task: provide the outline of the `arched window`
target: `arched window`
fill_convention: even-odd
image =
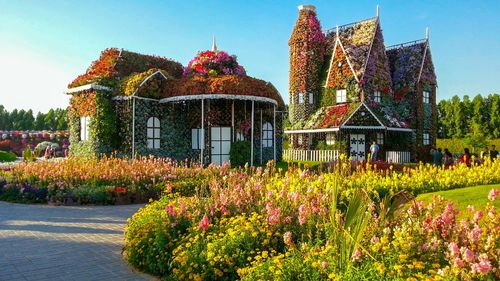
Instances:
[[[263,124],[262,135],[262,146],[265,147],[272,147],[274,138],[273,137],[273,126],[268,122],[267,122]]]
[[[148,119],[147,124],[147,148],[154,149],[159,149],[160,147],[160,120],[156,117],[152,117]]]

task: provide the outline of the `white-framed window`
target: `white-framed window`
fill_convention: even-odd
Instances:
[[[423,145],[429,145],[430,143],[430,137],[429,133],[424,133],[423,136]]]
[[[423,91],[423,103],[427,104],[430,103],[430,92],[426,91]]]
[[[375,91],[374,94],[374,101],[378,103],[382,102],[381,101],[381,92],[379,91]]]
[[[376,140],[377,144],[380,144],[378,145],[383,144],[384,144],[384,134],[382,133],[377,133],[377,142]]]
[[[81,117],[80,118],[80,140],[83,141],[89,140],[89,126],[91,121],[91,117],[85,116]]]
[[[313,93],[309,93],[309,104],[313,104],[314,102],[314,94]]]
[[[332,133],[327,133],[326,136],[326,144],[329,145],[334,145],[335,143],[335,135]]]
[[[273,126],[268,122],[267,122],[263,124],[262,135],[262,145],[264,148],[273,146],[273,139],[274,141],[273,134]]]
[[[298,104],[303,104],[304,102],[304,93],[299,93],[298,96]]]
[[[301,135],[300,134],[297,138],[297,145],[301,146],[303,143],[303,136]]]
[[[203,136],[203,132],[201,128],[193,128],[192,131],[192,149],[198,150],[202,148],[203,146],[204,141]]]
[[[347,96],[346,89],[338,89],[336,92],[336,102],[339,103],[343,103],[347,102]]]
[[[159,149],[160,147],[160,120],[156,117],[150,117],[147,122],[147,148],[152,149]]]

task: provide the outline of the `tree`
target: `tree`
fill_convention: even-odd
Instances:
[[[489,102],[489,123],[488,121],[489,135],[493,138],[499,138],[500,136],[500,95],[496,94],[488,96]]]
[[[485,134],[484,135],[483,129],[477,124],[473,124],[471,127],[470,132],[466,135],[464,139],[464,143],[466,146],[470,146],[472,148],[472,152],[474,152],[476,148],[481,149],[485,147],[489,144],[489,140]]]
[[[46,126],[45,129],[51,130],[55,130],[56,128],[56,118],[54,109],[50,109],[46,115],[45,116],[44,121]]]
[[[482,96],[481,95],[477,95],[472,101],[471,106],[471,111],[469,116],[471,116],[470,120],[471,124],[471,128],[476,125],[481,129],[483,134],[487,134],[487,129],[488,127],[486,122],[485,121],[487,111],[485,107],[485,102]]]
[[[38,112],[34,123],[35,130],[44,130],[46,128],[45,123],[45,114]]]
[[[465,133],[464,129],[466,124],[465,125],[464,110],[462,104],[459,97],[455,95],[455,96],[452,97],[451,102],[451,108],[453,112],[453,117],[452,126],[450,132],[452,137],[459,138],[463,137]]]

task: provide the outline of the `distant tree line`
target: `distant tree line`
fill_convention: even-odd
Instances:
[[[457,95],[448,100],[442,100],[437,104],[438,116],[438,138],[466,138],[472,136],[488,138],[500,138],[500,95],[496,94],[492,94],[486,97],[479,95],[475,96],[472,100],[467,95],[460,99]]]
[[[37,112],[36,117],[32,110],[15,109],[9,112],[5,109],[3,105],[0,105],[0,130],[67,130],[67,110],[58,108],[56,109],[51,109],[46,113]]]

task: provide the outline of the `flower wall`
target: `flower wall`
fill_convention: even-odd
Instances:
[[[29,146],[31,150],[35,150],[40,144],[44,143],[49,144],[55,148],[57,156],[65,156],[65,152],[67,151],[69,144],[69,135],[68,131],[0,131],[0,151],[8,151],[12,152],[18,156],[22,156],[22,152]],[[36,155],[40,157],[44,151],[40,151],[40,155]],[[42,146],[46,148],[46,145]]]

